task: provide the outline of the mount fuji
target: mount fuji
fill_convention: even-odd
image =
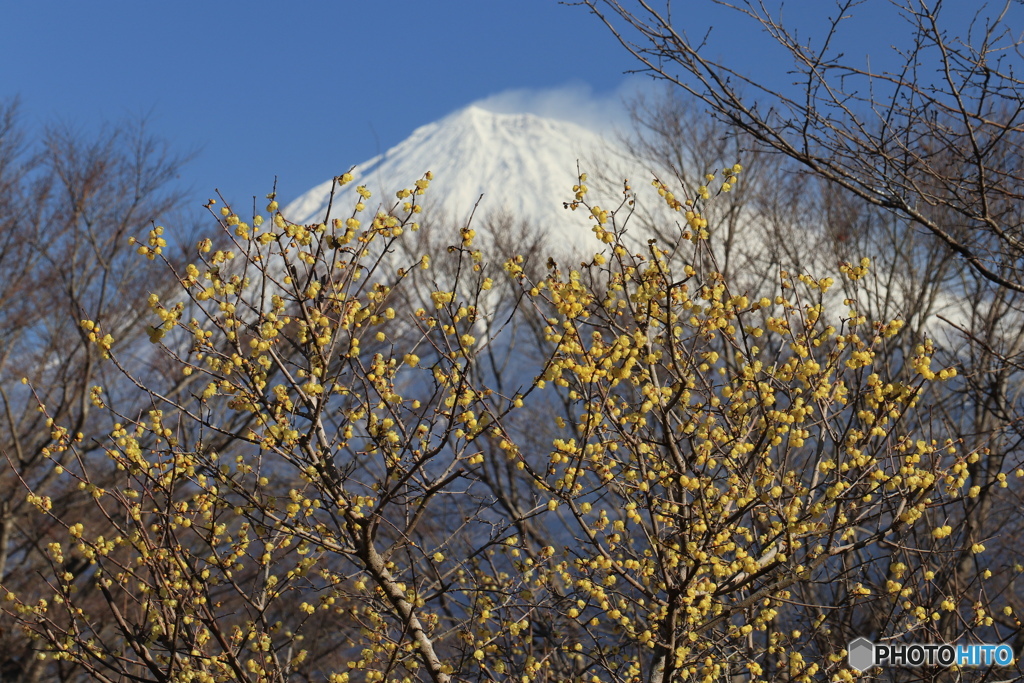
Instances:
[[[529,114],[502,114],[471,105],[414,131],[408,138],[386,152],[354,167],[355,181],[335,192],[330,217],[326,216],[333,181],[329,180],[303,194],[284,209],[285,217],[297,223],[319,222],[349,215],[357,200],[356,185],[365,185],[373,194],[372,200],[386,209],[395,201],[395,191],[411,186],[428,171],[433,171],[433,179],[423,201],[424,211],[433,217],[441,216],[459,228],[473,215],[475,224],[503,211],[517,222],[524,221],[547,237],[551,245],[576,248],[600,246],[590,229],[593,224],[586,211],[566,211],[563,203],[573,199],[573,186],[578,183],[578,170],[609,170],[610,163],[638,170],[644,166],[622,146],[593,131],[573,123]],[[615,200],[615,193],[597,203],[605,204]],[[650,172],[640,170],[638,176],[650,177]]]
[[[586,210],[567,211],[563,204],[573,199],[579,171],[590,174],[588,200],[609,210],[623,200],[621,179],[630,178],[636,197],[627,244],[644,244],[649,236],[658,235],[660,243],[682,233],[680,214],[670,210],[649,183],[654,174],[671,183],[679,178],[629,151],[626,145],[575,123],[523,113],[497,113],[478,106],[470,106],[415,130],[407,139],[383,153],[351,168],[355,180],[337,190],[331,202],[332,179],[316,186],[286,206],[282,214],[294,223],[307,224],[347,218],[360,198],[355,189],[364,184],[373,194],[366,208],[388,210],[396,203],[395,191],[411,186],[429,170],[434,175],[423,201],[425,226],[455,230],[466,225],[471,215],[478,234],[485,238],[487,226],[499,231],[523,222],[542,238],[546,255],[587,257],[608,248],[593,235],[594,221]],[[737,289],[764,287],[765,274],[791,267],[780,249],[754,200],[737,207],[736,232],[728,235],[714,232],[725,227],[713,222],[711,246],[720,262],[728,247]],[[894,292],[879,294],[889,316],[923,316],[936,336],[949,330],[937,315],[967,326],[970,314],[960,296],[941,292],[932,310],[922,313],[905,304],[897,273]],[[822,239],[819,226],[807,225],[801,268],[818,273],[835,274],[836,255]],[[495,291],[486,304],[494,316],[501,305],[501,297]],[[836,287],[829,309],[839,311],[844,291]],[[511,216],[514,223],[495,221],[489,224],[489,216]],[[334,171],[337,176],[348,170],[347,165]],[[518,232],[510,236],[518,248]],[[619,228],[626,216],[618,216]],[[688,188],[674,187],[681,194]],[[869,302],[859,307],[869,311]]]

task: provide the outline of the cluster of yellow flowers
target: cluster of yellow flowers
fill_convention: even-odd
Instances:
[[[777,669],[795,681],[850,677],[838,652],[810,662],[808,634],[776,626],[793,616],[796,587],[830,576],[837,558],[922,524],[944,500],[981,495],[967,484],[978,453],[962,452],[958,439],[916,435],[911,417],[928,383],[955,378],[955,368],[932,370],[934,343],[922,342],[898,377],[886,365],[885,344],[903,328],[902,320],[871,321],[852,307],[844,318],[827,310],[833,278],[783,272],[776,292],[740,292],[712,266],[705,201],[737,187],[739,164],[721,170],[722,183],[681,200],[660,180],[653,181],[664,202],[684,215],[690,259],[652,242],[642,251],[625,244],[612,210],[589,204],[585,173],[565,206],[588,209],[596,236],[610,248],[580,267],[531,280],[522,255],[489,270],[471,227],[462,226],[448,252],[461,276],[476,278],[467,297],[465,282],[432,280],[429,291],[410,291],[415,277],[436,277],[430,254],[414,255],[402,269],[383,258],[414,223],[431,174],[396,194],[394,207],[366,216],[371,192],[361,185],[350,217],[301,226],[286,220],[272,194],[263,216],[244,222],[227,205],[219,210],[224,245],[203,239],[179,277],[183,299],[170,305],[152,294],[150,340],[160,344],[172,330],[186,343],[166,347],[192,397],[116,419],[104,453],[122,477],[103,487],[84,470],[60,471],[105,510],[106,525],[74,523],[48,551],[56,566],[74,552],[98,566],[95,581],[112,605],[130,594],[151,644],[188,632],[188,649],[158,654],[156,666],[177,666],[180,680],[225,681],[244,671],[264,681],[310,656],[299,644],[306,620],[331,618],[352,625],[345,669],[329,674],[329,681],[402,679],[384,670],[444,680],[466,665],[527,683],[576,671],[578,681],[629,680],[656,665],[680,678],[712,682],[739,669],[724,653],[763,641]],[[513,315],[530,315],[548,350],[535,378],[510,392],[488,381],[479,367],[481,296],[503,276],[524,301]],[[893,561],[879,587],[848,582],[850,604],[885,598],[908,631],[962,608],[955,600],[935,610],[915,588],[917,568]],[[26,619],[46,620],[53,604],[75,605],[75,577],[60,575],[47,602],[6,597]],[[50,641],[53,656],[76,662],[102,656],[91,644],[67,637]],[[74,452],[80,439],[51,421],[50,454]],[[110,356],[114,340],[93,321],[83,320],[87,340]],[[870,261],[839,267],[846,287],[868,276]],[[139,253],[154,260],[165,245],[157,227]],[[938,543],[956,532],[946,523],[930,526],[927,537]],[[232,438],[231,455],[218,454],[208,433]],[[767,674],[756,656],[741,665],[757,681]],[[33,492],[32,503],[54,516],[52,501]],[[536,520],[560,530],[542,543]],[[974,619],[991,624],[991,609],[978,605]],[[102,389],[95,387],[91,403],[103,409]],[[262,617],[280,611],[286,626]],[[355,181],[347,172],[335,179],[338,186]]]

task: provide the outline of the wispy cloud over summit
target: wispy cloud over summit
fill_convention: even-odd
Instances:
[[[526,88],[505,90],[475,101],[472,105],[497,113],[529,113],[544,117],[570,121],[602,133],[609,133],[629,128],[629,116],[626,104],[638,94],[651,92],[655,86],[648,81],[634,78],[625,81],[615,90],[604,93],[595,93],[592,87],[583,83],[572,83],[554,88],[534,89]]]

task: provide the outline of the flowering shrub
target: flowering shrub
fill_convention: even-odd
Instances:
[[[676,243],[629,244],[618,223],[630,200],[613,210],[591,206],[583,175],[567,207],[590,212],[603,250],[574,269],[551,263],[547,274],[531,275],[522,256],[492,264],[472,228],[463,226],[446,252],[395,257],[397,244],[415,231],[430,173],[374,213],[366,187],[348,216],[300,226],[285,219],[271,195],[265,214],[244,220],[230,207],[219,208],[220,235],[199,241],[195,262],[173,272],[181,287],[173,297],[150,296],[152,318],[146,350],[122,348],[99,321],[81,321],[90,343],[149,394],[150,406],[108,405],[97,386],[91,402],[112,416],[103,465],[83,455],[77,437],[53,421],[49,453],[82,494],[78,508],[55,507],[42,491],[31,492],[35,507],[66,532],[43,549],[51,571],[35,590],[5,591],[3,608],[41,641],[41,655],[105,680],[251,681],[324,680],[716,681],[730,674],[757,680],[853,679],[843,649],[860,628],[944,636],[947,619],[964,616],[959,596],[937,596],[929,588],[955,530],[945,523],[947,505],[962,496],[976,452],[964,450],[955,434],[921,433],[914,418],[927,385],[955,378],[955,368],[932,368],[934,349],[923,343],[904,365],[892,364],[888,344],[901,330],[901,320],[871,320],[854,310],[833,311],[832,277],[781,272],[773,291],[737,291],[716,269],[705,205],[740,182],[738,164],[682,200],[658,180],[659,194],[682,218]],[[503,343],[502,326],[480,328],[485,309],[538,329],[542,361],[528,377],[483,370],[482,355]],[[161,393],[130,373],[124,354],[155,353],[177,373],[175,390]],[[139,254],[164,263],[162,229],[154,228]],[[852,287],[871,274],[866,260],[834,273]],[[998,596],[976,604],[970,627],[986,628]],[[94,472],[112,467],[118,475],[100,483]],[[488,309],[483,302],[498,292],[508,299]],[[71,557],[88,569],[67,571]],[[443,263],[449,276],[430,280]]]

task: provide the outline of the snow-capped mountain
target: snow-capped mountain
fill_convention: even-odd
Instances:
[[[517,221],[521,218],[549,237],[551,243],[575,247],[596,246],[591,229],[593,222],[584,211],[565,211],[564,202],[573,198],[572,188],[578,181],[577,163],[584,172],[611,159],[627,158],[622,147],[575,123],[527,114],[499,114],[472,105],[414,131],[409,138],[382,154],[354,167],[355,180],[335,194],[331,218],[348,216],[357,200],[356,185],[364,184],[374,194],[367,206],[390,207],[395,201],[395,191],[409,187],[428,170],[435,175],[423,203],[433,217],[441,215],[455,226],[463,226],[480,200],[473,222],[479,226],[489,214],[506,211]],[[333,181],[325,181],[286,206],[284,216],[298,223],[324,222]]]
[[[593,235],[594,221],[586,210],[566,211],[563,204],[573,199],[573,187],[578,181],[578,169],[590,175],[588,200],[609,210],[623,200],[621,180],[629,177],[637,200],[626,233],[626,243],[645,249],[647,238],[655,235],[663,246],[679,245],[685,222],[680,213],[670,210],[649,181],[656,174],[680,197],[694,197],[694,187],[682,187],[676,173],[652,167],[659,162],[636,157],[620,142],[574,123],[528,114],[499,113],[471,105],[415,130],[408,138],[380,155],[352,167],[355,180],[335,192],[330,217],[326,216],[333,180],[327,180],[290,203],[282,213],[293,222],[307,224],[350,216],[359,198],[355,188],[364,184],[374,195],[366,203],[367,212],[396,205],[395,191],[410,187],[429,170],[434,177],[423,200],[423,224],[453,228],[463,227],[476,207],[473,226],[484,236],[489,216],[503,211],[545,237],[549,256],[587,256],[608,248]],[[765,286],[765,275],[787,267],[786,250],[777,248],[781,237],[770,232],[770,222],[761,214],[755,197],[730,209],[727,196],[715,199],[708,213],[712,221],[710,246],[722,264],[728,256],[737,291]],[[885,315],[924,315],[937,332],[941,330],[935,311],[954,321],[968,320],[969,314],[958,297],[949,293],[927,314],[902,306],[903,294],[898,291],[876,294],[886,305]],[[835,255],[820,238],[819,226],[808,225],[801,267],[819,275],[837,275]],[[496,291],[482,305],[494,316],[502,304]],[[844,292],[835,287],[829,309],[839,313]],[[339,168],[324,170],[337,176],[350,170],[347,160],[338,160]],[[691,168],[688,176],[698,179],[715,168]],[[715,221],[714,209],[719,201],[725,206]],[[901,272],[887,285],[899,287]],[[683,260],[693,255],[685,249],[679,252]],[[621,229],[625,215],[616,217]],[[731,215],[731,228],[723,219]]]

